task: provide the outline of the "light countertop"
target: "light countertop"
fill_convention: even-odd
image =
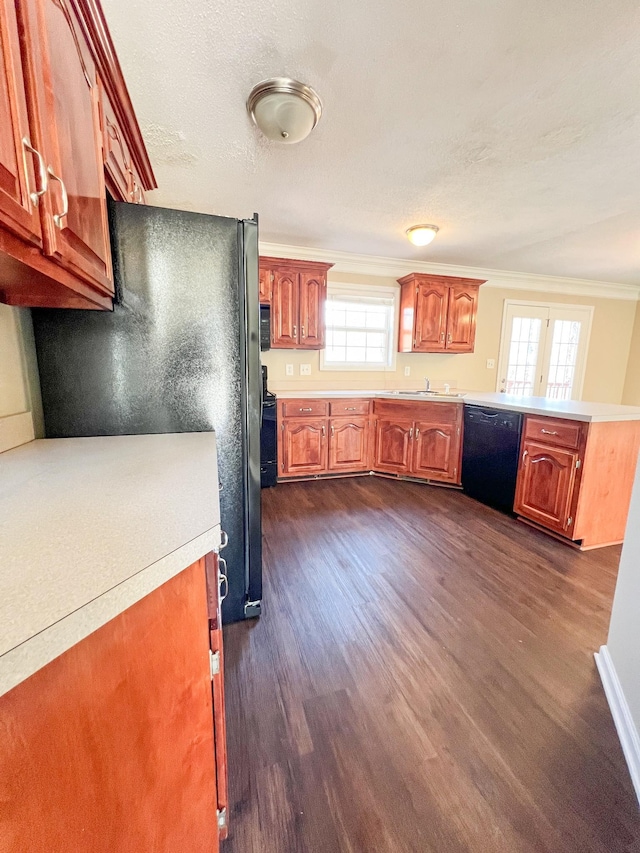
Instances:
[[[631,420],[640,420],[640,407],[625,406],[617,404],[554,400],[542,397],[531,396],[523,397],[499,393],[467,392],[463,397],[432,394],[428,395],[385,390],[379,391],[328,391],[324,390],[302,391],[276,391],[276,396],[281,399],[357,398],[376,399],[445,401],[463,404],[477,405],[518,412],[576,420],[586,422],[607,422]]]
[[[0,455],[0,695],[219,545],[220,529],[215,434],[204,433],[38,440]]]

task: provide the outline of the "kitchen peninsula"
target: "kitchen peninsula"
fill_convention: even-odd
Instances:
[[[514,511],[522,520],[583,550],[618,543],[623,539],[635,468],[640,448],[640,407],[472,392],[463,396],[411,391],[318,391],[309,392],[289,391],[278,392],[279,480],[376,474],[460,487],[464,404],[524,414]]]

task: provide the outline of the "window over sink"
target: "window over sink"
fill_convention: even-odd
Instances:
[[[393,287],[342,284],[329,282],[328,287],[326,309],[326,346],[320,355],[320,370],[376,371],[395,370],[395,361],[397,346],[397,323],[398,289]]]

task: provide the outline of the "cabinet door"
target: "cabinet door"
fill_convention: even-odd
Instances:
[[[261,266],[259,269],[259,300],[260,304],[271,304],[272,298],[271,288],[272,284],[272,271]]]
[[[299,288],[299,274],[291,270],[274,270],[272,290],[271,331],[272,337],[271,344],[273,348],[298,348]]]
[[[448,288],[447,330],[446,337],[446,350],[453,352],[474,352],[477,308],[479,288],[471,286],[457,284]]]
[[[119,125],[111,103],[100,83],[99,88],[99,103],[103,142],[103,157],[106,186],[114,199],[128,202],[132,200],[132,172],[130,152]]]
[[[42,247],[42,237],[37,193],[42,191],[45,184],[44,163],[31,148],[31,136],[28,119],[25,86],[23,77],[15,2],[11,0],[0,0],[0,223],[31,244]]]
[[[518,476],[514,511],[518,514],[537,522],[550,529],[566,534],[571,525],[570,516],[575,480],[577,453],[562,449],[550,447],[530,441],[524,441]]]
[[[82,280],[108,293],[113,293],[107,219],[102,144],[99,122],[97,81],[93,62],[73,8],[67,0],[26,0],[21,4],[26,24],[28,52],[27,75],[30,107],[38,128],[38,146],[44,153],[47,165],[49,187],[42,209],[45,252]]]
[[[327,431],[328,421],[324,419],[313,419],[305,420],[283,420],[281,427],[282,437],[281,476],[297,476],[326,473],[327,469]]]
[[[378,420],[376,427],[376,443],[374,465],[375,470],[392,473],[403,474],[409,473],[411,465],[411,442],[413,431],[413,422],[409,420],[395,420]]]
[[[419,352],[433,352],[444,351],[446,346],[448,288],[444,284],[434,283],[421,283],[417,285],[415,320],[415,329],[413,350]]]
[[[331,418],[330,426],[328,467],[330,471],[360,471],[369,470],[368,438],[369,432],[368,425],[370,420],[366,417],[355,417],[351,418]]]
[[[2,793],[2,851],[64,851],[68,853],[141,853],[145,851],[218,851],[212,702],[204,560],[198,561],[114,618],[0,698],[0,774]]]
[[[300,348],[315,349],[322,349],[325,344],[325,315],[326,293],[326,274],[316,274],[300,273],[300,292],[299,315],[300,322],[299,339]]]
[[[412,473],[417,476],[439,481],[454,483],[459,482],[460,435],[458,426],[450,423],[417,422],[415,426],[412,468]]]

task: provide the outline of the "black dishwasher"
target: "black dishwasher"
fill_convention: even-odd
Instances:
[[[520,413],[465,404],[462,473],[462,487],[470,497],[504,512],[513,512],[522,424],[522,417]]]

